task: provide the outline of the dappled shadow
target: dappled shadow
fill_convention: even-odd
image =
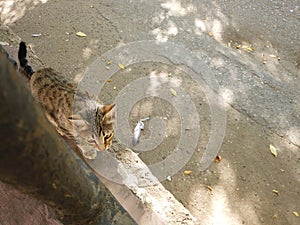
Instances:
[[[230,111],[228,116],[231,122],[228,122],[227,133],[222,150],[221,154],[223,158],[219,164],[212,165],[208,170],[200,175],[195,175],[195,179],[202,180],[197,184],[193,184],[189,196],[189,204],[192,204],[191,211],[196,214],[199,213],[205,224],[262,224],[271,221],[276,224],[295,224],[297,218],[293,216],[292,212],[297,210],[297,197],[299,193],[299,178],[297,166],[297,158],[299,154],[296,147],[272,135],[269,131],[265,131],[263,127],[247,121],[245,117],[241,115],[236,121],[232,120],[232,116],[236,117],[237,112]],[[273,157],[269,150],[269,143],[273,144],[277,147],[279,156],[278,158]],[[275,191],[279,192],[278,196]]]
[[[293,61],[282,57],[277,44],[267,36],[260,36],[259,32],[251,36],[243,34],[247,27],[242,28],[240,23],[228,15],[228,10],[218,4],[218,1],[190,2],[171,0],[158,3],[141,2],[126,6],[121,2],[104,1],[100,3],[93,2],[93,7],[78,1],[62,8],[53,6],[50,11],[58,8],[56,14],[63,15],[63,18],[57,18],[54,14],[48,15],[48,19],[58,26],[49,25],[47,21],[38,26],[45,35],[39,39],[30,39],[33,27],[26,32],[19,27],[29,26],[30,18],[25,18],[26,24],[21,22],[14,28],[34,44],[35,48],[44,61],[69,76],[76,76],[80,80],[84,69],[105,51],[131,41],[153,38],[159,43],[170,42],[180,43],[189,48],[204,62],[208,65],[220,86],[219,93],[227,104],[228,120],[225,140],[221,149],[222,162],[214,164],[204,172],[199,172],[199,162],[209,138],[211,121],[209,107],[204,91],[188,79],[188,74],[178,72],[171,66],[167,67],[157,63],[142,63],[128,67],[120,71],[105,85],[101,94],[101,99],[106,102],[113,100],[124,87],[142,76],[151,77],[150,87],[153,92],[165,82],[173,79],[178,85],[187,89],[197,107],[201,123],[200,140],[193,157],[184,169],[193,171],[191,175],[184,175],[182,171],[163,184],[204,224],[291,224],[296,223],[292,212],[297,210],[296,200],[299,196],[299,147],[299,105],[298,76],[293,68]],[[149,164],[163,159],[172,152],[178,139],[176,128],[181,118],[171,110],[172,106],[154,99],[147,99],[143,102],[139,102],[132,110],[129,121],[133,131],[137,119],[154,114],[167,118],[168,138],[155,151],[139,153],[142,159]],[[278,148],[279,158],[274,158],[269,151],[270,142]],[[146,139],[151,133],[147,122],[142,138]],[[86,38],[76,37],[75,33],[80,30],[87,34]],[[110,69],[110,59],[102,59],[107,62],[106,71]],[[272,190],[279,190],[278,197]],[[13,21],[17,16],[12,16],[9,20]],[[61,23],[64,19],[68,23]]]
[[[13,0],[15,1],[9,0],[1,0],[0,3],[0,13],[1,23],[4,25],[10,25],[22,18],[25,14],[27,10],[32,10],[36,5],[45,3],[49,0]]]
[[[270,220],[275,219],[277,224],[293,223],[294,217],[291,211],[296,209],[296,201],[293,201],[299,193],[299,178],[297,172],[297,153],[292,149],[298,149],[299,143],[299,119],[298,114],[300,105],[296,103],[289,106],[290,111],[286,111],[287,104],[282,104],[294,98],[297,84],[296,69],[286,68],[287,64],[283,62],[278,51],[266,37],[260,36],[245,37],[236,31],[240,28],[233,21],[222,13],[222,9],[214,1],[210,6],[201,5],[202,9],[190,3],[186,7],[178,1],[164,1],[161,5],[162,11],[153,20],[158,27],[154,29],[152,33],[158,42],[178,40],[182,32],[193,33],[201,38],[210,37],[226,47],[222,49],[216,45],[216,53],[221,51],[222,55],[212,57],[208,63],[212,69],[215,69],[216,77],[221,84],[220,93],[228,105],[228,111],[232,107],[248,116],[243,118],[244,121],[249,119],[248,125],[244,125],[247,140],[241,137],[241,130],[233,131],[238,125],[228,124],[227,131],[237,137],[235,146],[231,145],[230,149],[222,148],[224,156],[229,155],[216,170],[216,174],[207,175],[211,180],[211,184],[202,175],[193,177],[192,182],[196,182],[197,178],[212,186],[213,194],[201,183],[190,186],[183,174],[178,176],[173,183],[184,183],[190,194],[187,201],[184,196],[185,191],[177,190],[175,195],[196,215],[203,219],[204,224],[261,224],[265,219]],[[280,143],[284,143],[282,149],[288,149],[280,160],[285,171],[283,176],[277,167],[264,162],[264,157],[273,159],[268,149],[269,143],[279,139]],[[292,184],[293,190],[288,190],[282,200],[278,200],[270,187],[262,189],[265,185],[272,185],[287,189],[283,184]],[[290,210],[285,211],[283,207],[276,208],[275,202],[283,201],[287,197],[292,199],[284,206]],[[253,173],[247,173],[248,177],[244,177],[243,161]],[[251,154],[244,154],[238,150],[243,145],[246,152],[250,150]],[[274,135],[270,132],[264,131],[264,125],[279,135]],[[185,168],[190,169],[195,167],[191,161]],[[251,121],[257,121],[257,126],[251,128]],[[172,183],[163,183],[172,191]],[[261,139],[258,135],[267,136],[273,138]],[[227,57],[232,57],[236,62],[231,61]],[[287,142],[292,141],[296,146],[291,145]],[[274,99],[281,100],[274,104]],[[259,154],[253,159],[252,154]],[[290,158],[295,158],[289,164]],[[280,139],[280,135],[286,139]],[[296,127],[290,125],[295,123]],[[274,203],[265,204],[270,201]],[[261,150],[265,151],[260,155]],[[228,119],[234,121],[232,117]],[[277,114],[273,112],[281,112]],[[251,133],[248,129],[252,129]]]

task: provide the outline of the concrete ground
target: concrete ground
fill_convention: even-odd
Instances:
[[[298,224],[300,220],[300,150],[300,95],[299,91],[300,79],[299,73],[300,57],[300,1],[265,0],[261,1],[182,1],[172,0],[150,1],[83,1],[75,0],[71,1],[43,0],[14,1],[2,0],[0,4],[0,9],[2,25],[8,26],[28,44],[41,61],[32,58],[34,66],[49,66],[77,80],[93,67],[95,61],[99,59],[106,63],[105,67],[99,65],[99,72],[112,71],[113,63],[122,69],[112,75],[101,91],[101,99],[105,102],[122,100],[119,117],[127,121],[118,121],[118,126],[122,128],[125,122],[133,129],[137,120],[146,116],[157,117],[167,125],[165,130],[158,129],[155,122],[145,122],[145,129],[142,133],[141,140],[144,150],[131,146],[124,134],[120,135],[114,144],[140,149],[140,156],[149,167],[167,159],[169,155],[173,155],[181,136],[200,127],[182,129],[187,118],[191,120],[190,127],[199,117],[201,130],[197,133],[192,133],[180,147],[186,152],[182,156],[192,156],[178,169],[172,170],[172,165],[166,163],[159,169],[153,167],[155,176],[161,177],[163,185],[203,224]],[[136,86],[135,80],[142,80],[150,77],[149,91],[165,88],[174,100],[170,102],[158,95],[154,97],[146,95],[126,112],[124,104],[130,105],[136,96],[129,91],[133,88],[138,94],[142,86]],[[128,59],[116,55],[117,62],[102,55],[109,55],[108,51],[138,41],[147,48],[141,47],[139,53],[145,60],[138,58],[131,65],[123,63]],[[217,137],[209,150],[221,156],[220,162],[214,162],[204,170],[201,159],[215,133]],[[181,94],[186,92],[198,114],[191,114],[192,109],[187,106],[179,107]],[[3,27],[0,33],[1,43],[17,46],[17,40],[10,40]],[[161,45],[168,52],[164,56],[150,44],[145,40],[154,40],[157,45]],[[223,104],[209,98],[210,94],[205,83],[223,100]],[[270,152],[270,144],[276,149],[277,158]],[[153,150],[142,142],[147,139],[152,139],[147,145],[156,147]],[[200,68],[191,62],[195,57],[199,60]],[[135,53],[130,47],[127,52],[129,58]],[[153,137],[162,138],[162,142],[158,144]],[[86,37],[76,35],[80,30]],[[124,99],[121,94],[130,93]],[[157,60],[150,55],[157,55]],[[181,92],[178,87],[186,90]],[[128,118],[123,116],[131,113]],[[192,76],[194,72],[198,77]]]

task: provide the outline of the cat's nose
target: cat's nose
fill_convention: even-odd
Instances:
[[[98,151],[105,151],[106,149],[105,145],[100,145],[102,144],[98,145],[96,142],[95,144]]]

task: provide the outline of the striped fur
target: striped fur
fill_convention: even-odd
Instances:
[[[40,103],[44,109],[49,120],[60,134],[67,139],[75,141],[83,156],[88,159],[94,159],[97,155],[97,150],[107,150],[111,145],[114,134],[113,126],[114,124],[116,113],[114,104],[107,105],[103,105],[97,97],[91,97],[88,93],[84,93],[77,89],[77,85],[51,68],[45,68],[38,70],[35,72],[29,64],[26,58],[27,52],[25,43],[21,41],[18,55],[21,67],[30,79],[31,92],[36,101]]]

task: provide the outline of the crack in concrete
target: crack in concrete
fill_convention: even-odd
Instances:
[[[121,40],[120,31],[116,25],[115,25],[113,21],[112,21],[101,12],[99,8],[94,6],[94,7],[98,13],[99,16],[103,19],[109,24],[112,26],[119,36],[119,40],[120,38]]]

